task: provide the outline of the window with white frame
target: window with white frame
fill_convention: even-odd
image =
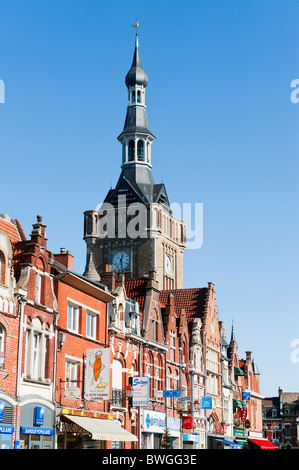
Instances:
[[[68,304],[68,311],[67,324],[67,328],[71,331],[78,333],[79,331],[79,307],[76,306],[71,304]]]
[[[50,338],[50,333],[37,317],[31,323],[27,325],[26,334],[26,343],[25,366],[25,374],[28,379],[43,381],[49,378],[48,355],[48,345]]]
[[[79,363],[73,360],[67,360],[66,363],[65,375],[66,383],[66,387],[64,388],[68,388],[71,386],[77,386]]]
[[[91,338],[96,339],[97,318],[97,315],[93,313],[87,311],[86,333],[86,335]]]

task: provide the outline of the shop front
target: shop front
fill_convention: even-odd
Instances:
[[[151,410],[143,409],[142,412],[142,438],[141,447],[144,449],[160,449],[161,447],[162,437],[164,433],[166,425],[165,413]]]
[[[54,429],[53,425],[54,421],[54,408],[39,404],[41,402],[35,403],[33,402],[22,405],[21,409],[20,426],[20,432],[18,448],[29,449],[54,449]]]
[[[12,405],[6,400],[1,398],[0,401],[0,449],[9,449],[13,448],[13,436],[14,432],[13,421],[13,413],[14,409]]]
[[[62,408],[59,420],[57,435],[57,445],[58,449],[96,449],[119,448],[119,443],[124,442],[138,442],[138,438],[134,435],[124,429],[118,424],[112,420],[112,415],[107,413],[93,412],[75,409]]]

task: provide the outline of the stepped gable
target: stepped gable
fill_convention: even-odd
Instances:
[[[171,293],[174,297],[174,303],[176,314],[180,315],[181,311],[185,310],[187,320],[190,320],[194,318],[203,316],[206,299],[206,295],[209,289],[205,288],[187,288],[185,289],[177,289],[161,291],[160,294],[160,298],[161,306],[167,304],[169,295]]]

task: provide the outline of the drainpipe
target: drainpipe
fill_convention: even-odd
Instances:
[[[18,347],[17,370],[16,393],[17,408],[16,419],[16,423],[15,440],[18,440],[19,434],[19,422],[20,400],[20,384],[22,365],[22,360],[23,338],[23,331],[24,311],[24,307],[26,303],[25,297],[19,294],[18,300],[20,312],[19,325],[19,336]]]

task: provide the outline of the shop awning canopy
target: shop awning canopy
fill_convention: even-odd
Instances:
[[[272,443],[265,439],[254,439],[248,438],[248,442],[249,441],[257,445],[259,448],[264,449],[278,449],[278,447]]]
[[[229,445],[231,449],[243,449],[243,446],[240,444],[236,443],[236,442],[223,439],[214,438],[212,439],[218,442],[222,443],[226,445]]]
[[[73,416],[67,415],[65,417],[79,426],[92,435],[92,440],[118,441],[138,441],[137,437],[131,433],[125,430],[120,426],[111,420],[107,419],[102,419],[86,417],[78,416]]]

